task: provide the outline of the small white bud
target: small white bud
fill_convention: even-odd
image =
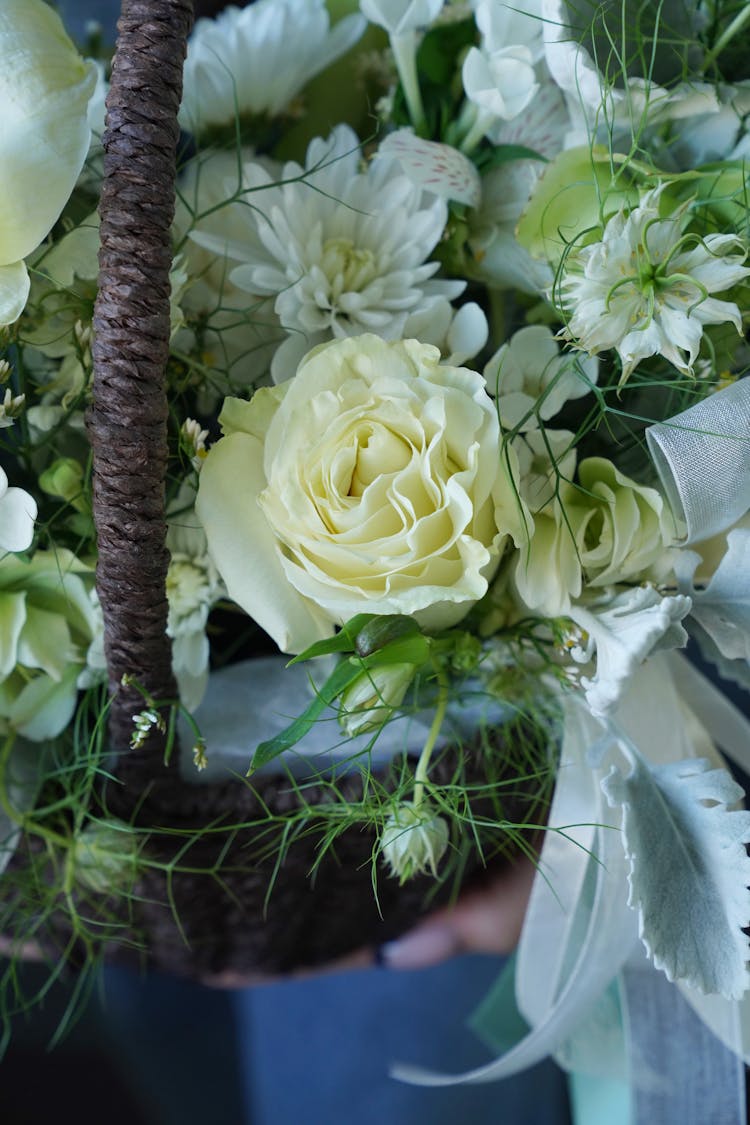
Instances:
[[[430,815],[430,810],[424,807],[416,808],[410,803],[402,803],[387,821],[380,841],[381,854],[390,867],[390,873],[398,878],[402,884],[413,877],[429,870],[433,877],[437,877],[437,866],[446,850],[449,839],[448,823],[441,817]]]
[[[137,840],[132,830],[123,822],[113,820],[108,822],[88,824],[73,842],[73,865],[75,880],[97,894],[113,893],[116,889],[131,885],[135,877],[137,862]]]
[[[346,734],[351,737],[378,728],[389,719],[393,712],[402,702],[413,679],[416,668],[411,662],[376,666],[363,672],[343,693],[340,701],[339,722]]]

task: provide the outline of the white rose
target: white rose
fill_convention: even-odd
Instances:
[[[97,82],[94,62],[84,62],[66,34],[58,15],[41,0],[4,0],[0,7],[0,50],[3,62],[0,72],[0,103],[2,107],[2,132],[0,136],[0,325],[12,324],[21,313],[29,293],[29,277],[23,259],[46,237],[72,192],[89,147],[90,131],[86,115],[88,100]]]
[[[296,653],[358,612],[413,614],[424,628],[435,630],[453,625],[485,594],[507,527],[498,527],[496,510],[513,511],[516,488],[504,474],[497,414],[480,375],[467,369],[439,365],[440,351],[415,340],[388,342],[367,334],[323,344],[304,359],[294,379],[277,387],[260,389],[249,403],[228,399],[221,418],[226,436],[212,446],[201,472],[197,508],[212,554],[231,596],[272,636],[282,650]]]

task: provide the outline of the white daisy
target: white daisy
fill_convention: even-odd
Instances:
[[[356,135],[347,127],[339,126],[328,141],[317,139],[309,146],[305,169],[294,163],[286,164],[279,184],[259,164],[246,164],[243,175],[248,193],[241,207],[246,231],[244,239],[232,239],[198,231],[190,236],[202,246],[242,263],[229,273],[230,282],[249,293],[271,297],[280,322],[290,335],[274,358],[274,371],[294,369],[291,362],[322,341],[375,331],[384,339],[402,339],[409,317],[426,312],[462,293],[466,282],[432,280],[440,263],[426,261],[442,234],[448,213],[444,201],[421,190],[388,159],[375,161],[363,172],[359,171],[360,154]]]
[[[199,19],[189,41],[184,76],[184,95],[179,119],[186,128],[196,131],[202,127],[230,123],[239,114],[279,114],[311,79],[348,50],[362,35],[367,23],[360,15],[348,15],[332,28],[324,0],[259,0],[254,5],[241,9],[229,6],[215,20]]]
[[[644,194],[638,207],[628,214],[622,210],[606,223],[601,241],[573,250],[566,260],[564,274],[553,295],[569,315],[565,337],[593,355],[605,349],[616,349],[623,363],[621,382],[626,380],[641,360],[660,353],[682,373],[692,375],[705,325],[731,322],[741,334],[743,321],[737,303],[716,299],[709,294],[725,291],[750,274],[743,264],[747,253],[740,239],[730,234],[709,234],[701,238],[684,235],[690,217],[686,205],[667,218],[659,217],[660,187]]]

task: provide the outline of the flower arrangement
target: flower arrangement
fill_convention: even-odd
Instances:
[[[644,949],[716,1031],[719,1007],[747,995],[750,816],[715,744],[748,770],[750,731],[738,712],[678,653],[692,639],[724,677],[749,686],[750,444],[747,315],[749,296],[747,6],[728,3],[575,6],[560,0],[501,2],[261,0],[195,24],[185,64],[173,247],[167,375],[167,622],[178,697],[156,699],[133,670],[124,687],[136,697],[131,743],[135,751],[164,735],[167,761],[180,723],[188,773],[219,768],[226,700],[252,692],[252,665],[220,687],[233,651],[287,654],[273,664],[271,709],[248,737],[240,773],[273,770],[291,787],[310,740],[327,752],[332,798],[317,810],[326,851],[352,822],[370,827],[372,872],[381,879],[455,876],[474,846],[482,857],[529,843],[542,811],[515,825],[502,809],[503,789],[523,788],[545,803],[557,778],[517,968],[517,1002],[538,1035],[516,1067],[560,1047],[633,950],[635,920]],[[149,837],[105,806],[108,639],[97,591],[91,453],[84,420],[90,401],[107,56],[94,34],[84,61],[44,0],[2,0],[0,231],[0,381],[0,857],[7,889],[0,928],[18,942],[40,937],[47,914],[65,909],[90,956],[118,935],[113,921],[98,942],[75,896],[130,895],[149,859]],[[545,919],[556,902],[569,912],[546,990],[534,985]],[[54,876],[49,899],[31,899],[39,849],[11,858],[23,834],[40,846]],[[480,788],[493,811],[476,813],[466,773],[479,744],[494,773]],[[364,775],[362,799],[335,796],[340,762]],[[436,779],[435,764],[449,743],[461,764],[446,785]],[[390,789],[374,770],[380,753],[394,762]]]

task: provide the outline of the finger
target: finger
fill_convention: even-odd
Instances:
[[[532,863],[523,862],[510,868],[492,882],[481,888],[465,894],[454,906],[438,911],[401,938],[382,947],[379,960],[389,968],[412,969],[430,966],[460,953],[480,953],[503,954],[511,952],[518,942],[535,872]]]

